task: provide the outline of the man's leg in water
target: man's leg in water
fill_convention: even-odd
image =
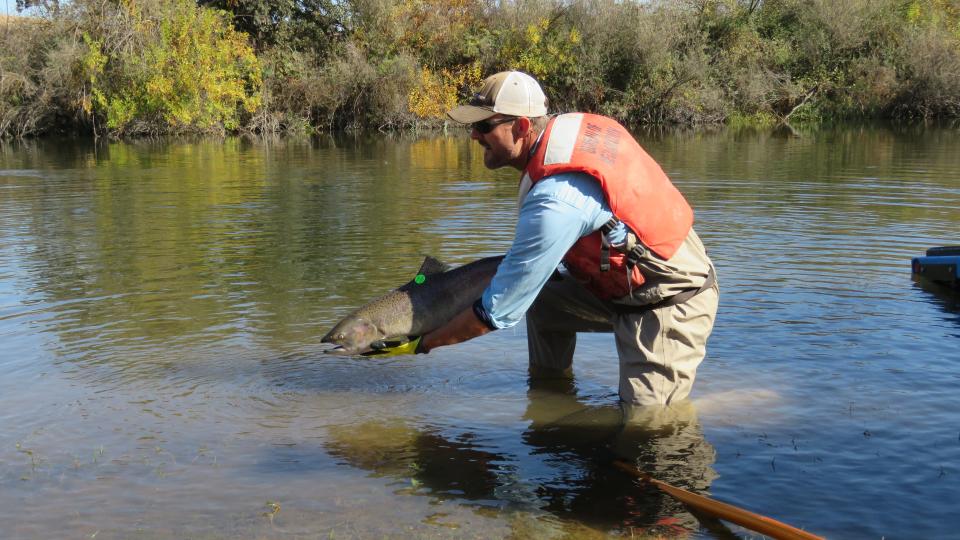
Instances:
[[[548,281],[526,315],[529,361],[529,371],[531,378],[572,377],[572,366],[577,332],[613,332],[612,320],[614,313],[607,305],[567,275],[562,279]]]
[[[549,281],[526,314],[530,378],[571,377],[577,332],[614,332],[620,364],[619,394],[622,401],[635,405],[666,404],[688,397],[694,382],[697,368],[705,356],[707,339],[712,331],[719,300],[719,289],[716,285],[682,304],[639,313],[617,314],[611,309],[610,304],[597,298],[567,275],[563,280]]]
[[[617,349],[620,360],[620,399],[627,403],[637,405],[668,404],[683,399],[689,395],[695,379],[697,368],[706,354],[706,342],[712,330],[717,311],[719,295],[718,285],[710,288],[681,304],[640,313],[626,314],[617,317],[614,322]]]

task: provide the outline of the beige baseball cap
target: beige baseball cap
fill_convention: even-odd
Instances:
[[[480,90],[470,100],[468,104],[459,106],[447,113],[448,117],[459,123],[468,124],[481,121],[498,114],[533,118],[547,115],[548,109],[548,101],[536,80],[526,73],[515,71],[504,71],[486,78]]]

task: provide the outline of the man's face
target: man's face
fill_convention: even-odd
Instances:
[[[487,168],[494,169],[509,165],[516,166],[517,159],[522,151],[522,142],[515,134],[514,125],[517,118],[500,115],[496,115],[486,120],[473,124],[471,131],[471,138],[475,140],[485,149],[484,156],[484,163]]]

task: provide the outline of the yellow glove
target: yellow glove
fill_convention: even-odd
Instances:
[[[417,354],[422,354],[427,353],[420,347],[422,336],[411,336],[392,340],[382,340],[371,343],[372,350],[361,354],[364,356],[391,356]]]

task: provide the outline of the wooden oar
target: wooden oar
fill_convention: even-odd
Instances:
[[[676,487],[656,479],[641,471],[631,464],[618,460],[613,463],[619,468],[647,483],[652,484],[662,491],[695,509],[710,515],[739,525],[754,531],[779,540],[824,540],[824,538],[807,532],[770,518]]]

